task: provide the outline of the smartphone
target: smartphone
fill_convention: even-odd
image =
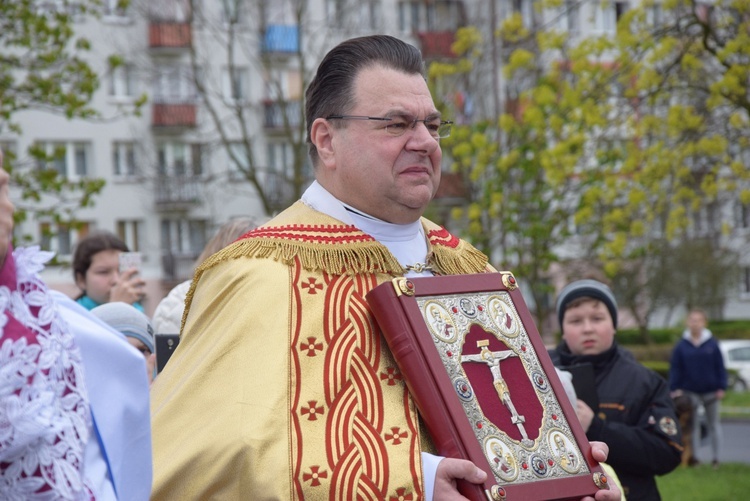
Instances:
[[[157,334],[155,337],[156,361],[157,369],[157,373],[161,372],[167,363],[175,349],[176,349],[180,341],[179,334]]]
[[[122,273],[130,269],[135,268],[140,271],[142,260],[142,256],[140,252],[121,252],[119,256],[119,272]]]

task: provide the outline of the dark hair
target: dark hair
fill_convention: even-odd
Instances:
[[[118,250],[124,252],[128,252],[129,250],[126,244],[117,236],[111,232],[99,230],[91,233],[78,242],[74,252],[72,264],[74,280],[77,280],[79,276],[85,278],[87,271],[91,265],[93,256],[101,251],[110,250]]]
[[[420,52],[417,48],[398,39],[387,35],[373,35],[346,40],[329,51],[321,62],[313,79],[306,90],[305,105],[308,149],[313,165],[317,165],[317,150],[310,137],[312,124],[315,119],[333,114],[345,114],[354,103],[353,82],[361,70],[377,65],[411,74],[419,74],[424,76],[424,63]]]

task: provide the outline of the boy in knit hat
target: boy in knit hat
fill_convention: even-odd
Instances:
[[[124,302],[111,302],[96,307],[91,310],[92,314],[125,336],[128,343],[135,347],[138,351],[142,353],[146,360],[149,379],[153,380],[155,373],[155,360],[154,331],[151,321],[147,316],[132,305]]]
[[[581,400],[577,401],[576,412],[589,440],[603,441],[611,448],[607,463],[613,467],[623,486],[625,496],[630,500],[660,500],[654,476],[669,473],[680,463],[681,445],[675,412],[665,379],[638,363],[630,353],[617,345],[615,338],[618,315],[615,297],[608,286],[595,280],[580,280],[567,285],[559,294],[556,307],[562,333],[562,341],[550,354],[555,365],[561,367],[583,364],[591,364],[600,408],[592,409]]]

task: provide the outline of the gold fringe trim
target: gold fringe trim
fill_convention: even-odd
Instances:
[[[318,242],[304,242],[292,240],[281,240],[277,238],[247,238],[236,242],[212,255],[197,267],[185,301],[186,305],[181,323],[181,332],[184,327],[196,286],[203,272],[223,262],[243,257],[249,258],[272,259],[289,265],[297,258],[305,270],[322,270],[327,273],[350,275],[381,273],[390,275],[394,277],[403,276],[405,270],[385,246],[375,241],[334,245],[322,245]],[[488,271],[488,257],[466,242],[462,240],[455,249],[444,245],[430,243],[431,249],[430,263],[437,274],[444,275],[451,275],[481,273]]]
[[[433,245],[431,263],[439,274],[446,275],[452,275],[482,273],[487,271],[488,260],[487,256],[466,242],[462,240],[456,249],[438,245]]]

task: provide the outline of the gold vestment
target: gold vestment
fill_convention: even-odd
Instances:
[[[152,385],[152,408],[154,481],[153,500],[217,499],[302,499],[371,500],[422,499],[423,491],[420,451],[431,446],[423,443],[417,411],[392,356],[371,315],[364,297],[374,286],[404,273],[402,267],[384,246],[365,233],[297,202],[277,217],[216,254],[198,268],[186,302],[181,341],[171,360]],[[438,274],[480,273],[488,269],[485,255],[424,218],[422,224],[429,241],[430,263]]]

